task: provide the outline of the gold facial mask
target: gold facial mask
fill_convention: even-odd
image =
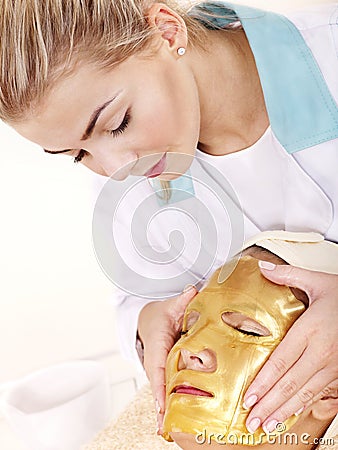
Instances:
[[[185,312],[183,330],[188,330],[174,346],[168,356],[166,370],[166,412],[164,420],[164,438],[171,441],[169,432],[179,432],[191,434],[196,437],[202,433],[206,436],[224,435],[224,442],[235,443],[246,445],[254,445],[266,442],[265,434],[260,427],[252,436],[247,431],[245,421],[249,412],[242,407],[244,394],[250,383],[291,326],[305,309],[303,303],[296,299],[288,287],[276,285],[264,278],[260,272],[257,259],[246,256],[241,258],[229,278],[222,283],[217,283],[218,275],[221,269],[217,270],[206,287],[192,301]],[[240,313],[258,322],[268,335],[258,336],[246,334],[223,320],[233,313]],[[285,422],[285,431],[291,427],[298,418],[294,416]],[[190,395],[199,392],[194,387],[212,396]],[[188,325],[194,321],[193,326]]]

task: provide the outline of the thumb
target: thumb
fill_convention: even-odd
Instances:
[[[305,291],[309,297],[317,296],[315,295],[321,291],[323,282],[323,278],[325,278],[325,274],[296,267],[289,265],[276,265],[270,262],[264,261],[259,261],[259,266],[264,277],[277,284],[297,288]]]
[[[195,296],[198,292],[196,288],[192,285],[188,285],[184,290],[175,300],[176,300],[175,305],[178,313],[183,312],[183,313],[190,302]]]
[[[189,285],[185,289],[182,294],[181,294],[172,300],[171,309],[171,316],[174,322],[176,331],[180,331],[183,321],[184,314],[187,307],[190,302],[195,296],[198,292],[194,286]]]

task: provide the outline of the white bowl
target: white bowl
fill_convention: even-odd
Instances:
[[[94,361],[74,361],[46,368],[33,373],[11,384],[4,394],[2,405],[3,413],[15,432],[31,450],[79,450],[81,446],[89,442],[99,430],[103,428],[111,416],[111,396],[108,376],[102,364]]]

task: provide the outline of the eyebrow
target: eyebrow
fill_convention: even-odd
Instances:
[[[45,153],[54,154],[58,154],[72,151],[74,149],[68,149],[56,151],[46,150],[48,149],[43,148],[43,150]]]
[[[86,129],[81,138],[81,142],[86,140],[91,136],[97,122],[101,114],[117,97],[120,93],[119,91],[113,98],[112,98],[107,101],[103,104],[97,107],[93,113],[90,118],[87,126]],[[73,151],[73,149],[67,149],[55,151],[48,150],[44,148],[44,152],[51,154],[58,154]]]

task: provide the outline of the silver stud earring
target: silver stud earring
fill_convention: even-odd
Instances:
[[[184,47],[179,47],[177,50],[177,52],[179,56],[183,56],[185,54],[186,50]]]

